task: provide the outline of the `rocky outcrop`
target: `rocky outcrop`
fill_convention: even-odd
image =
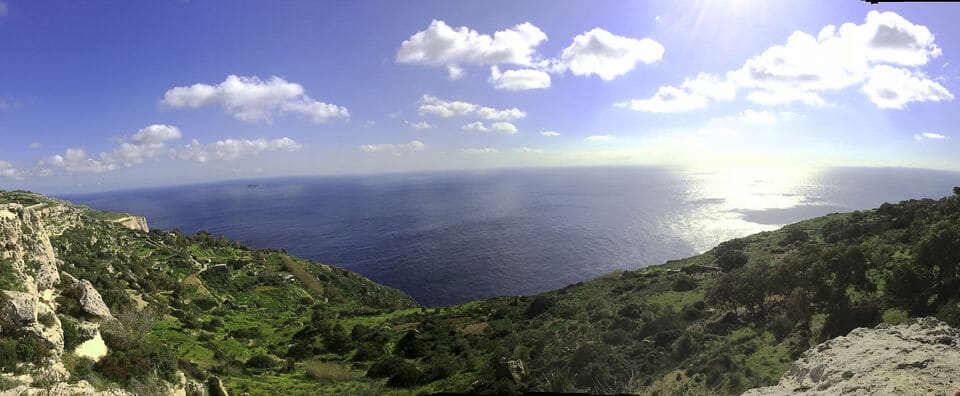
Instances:
[[[48,387],[38,388],[32,387],[28,385],[21,385],[5,391],[0,392],[0,396],[12,395],[47,396],[66,396],[83,395],[106,396],[119,396],[130,395],[127,392],[119,389],[114,389],[99,391],[86,380],[82,380],[72,384],[64,382],[56,383]]]
[[[64,280],[64,295],[72,298],[76,298],[80,307],[88,314],[99,319],[108,319],[113,317],[109,309],[98,292],[87,279],[79,280],[65,272],[61,275]]]
[[[860,328],[853,330],[846,336],[832,339],[806,351],[776,386],[748,390],[744,395],[837,395],[841,394],[860,395],[951,395],[960,390],[960,330],[953,328],[934,318],[922,318],[895,326],[882,324],[872,329]]]
[[[129,216],[117,219],[113,221],[133,230],[137,230],[145,232],[149,232],[149,228],[147,222],[145,218],[141,216]]]
[[[18,204],[5,204],[0,206],[0,259],[12,260],[15,269],[24,278],[26,291],[35,292],[52,288],[59,283],[58,265],[56,257],[40,215],[33,210]]]

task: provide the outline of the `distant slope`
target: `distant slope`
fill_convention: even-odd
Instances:
[[[87,340],[92,325],[97,325],[110,352],[95,364],[64,348],[60,358],[71,377],[102,386],[112,383],[136,393],[159,390],[183,372],[187,388],[222,382],[230,393],[273,394],[369,394],[422,392],[509,393],[527,391],[669,394],[731,394],[774,383],[807,348],[856,328],[906,321],[908,317],[934,315],[953,326],[960,326],[960,196],[886,204],[875,210],[825,216],[723,243],[708,253],[639,270],[618,272],[535,296],[501,297],[435,309],[420,308],[404,294],[345,270],[296,258],[276,250],[254,250],[205,232],[189,235],[159,230],[135,231],[112,221],[119,217],[24,192],[0,193],[0,201],[54,208],[43,212],[19,208],[32,227],[8,227],[3,252],[42,252],[19,242],[39,240],[38,227],[44,229],[53,257],[41,261],[59,266],[61,280],[53,289],[55,303],[39,303],[56,311],[67,345]],[[16,338],[17,327],[4,326],[0,344],[0,372],[39,375],[43,342],[33,351]],[[116,320],[92,318],[65,274],[90,283]],[[18,272],[0,285],[8,290],[34,266],[20,259],[2,263]],[[9,388],[25,381],[5,373],[0,388]],[[4,345],[12,347],[14,361],[4,366]],[[34,301],[44,301],[38,288]]]

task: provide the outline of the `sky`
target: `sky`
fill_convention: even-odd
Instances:
[[[652,165],[695,167],[760,166],[895,166],[960,170],[960,115],[955,98],[960,89],[960,27],[955,21],[960,3],[873,4],[852,0],[810,1],[738,0],[720,1],[415,1],[288,1],[173,1],[161,2],[0,0],[0,189],[20,188],[49,193],[89,192],[231,179],[547,166]]]

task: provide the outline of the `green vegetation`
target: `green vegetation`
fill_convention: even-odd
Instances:
[[[201,382],[214,375],[234,394],[365,394],[439,392],[513,393],[523,391],[682,393],[737,393],[749,388],[773,384],[799,354],[811,346],[861,326],[902,322],[909,317],[932,315],[960,327],[960,195],[937,200],[913,200],[848,214],[835,214],[723,243],[704,254],[634,271],[618,272],[535,296],[501,297],[441,308],[422,309],[401,293],[341,269],[296,258],[276,250],[255,250],[204,231],[191,236],[175,231],[136,232],[93,217],[51,239],[64,271],[92,282],[119,320],[100,329],[111,352],[96,364],[68,355],[69,369],[81,378],[95,378],[141,390],[158,379],[173,380],[176,369]],[[4,336],[0,341],[0,370],[17,371],[17,362],[36,361],[47,352],[42,342]],[[61,297],[58,312],[68,346],[82,343],[77,326],[85,314],[69,298]]]

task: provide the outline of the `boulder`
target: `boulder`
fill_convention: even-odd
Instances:
[[[801,356],[775,386],[748,390],[744,395],[832,395],[837,394],[864,395],[929,394],[951,395],[960,390],[960,330],[952,328],[935,318],[915,319],[897,326],[882,324],[874,328],[857,328],[847,335],[830,340],[806,351]]]
[[[497,369],[496,375],[498,379],[507,379],[511,380],[516,384],[520,384],[522,377],[526,374],[522,360],[518,359],[510,360],[503,359]]]
[[[3,310],[2,325],[4,329],[17,329],[34,326],[37,322],[37,296],[32,294],[12,291],[3,291]]]
[[[65,273],[64,280],[65,284],[71,284],[66,289],[64,294],[77,299],[79,305],[86,313],[94,317],[104,319],[114,318],[109,309],[98,292],[88,280],[77,280]]]

